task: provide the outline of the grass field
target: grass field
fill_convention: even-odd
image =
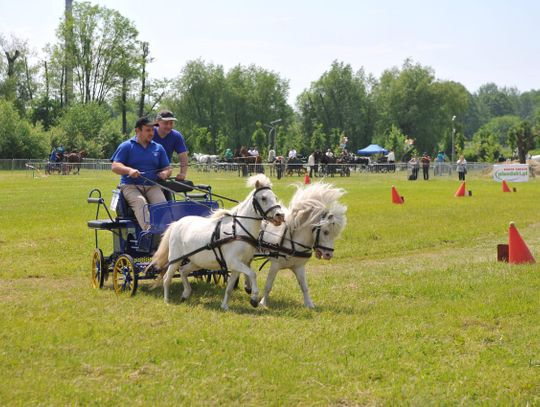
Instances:
[[[408,183],[404,174],[354,174],[349,178],[335,178],[330,181],[348,191],[343,201],[348,205],[348,224],[331,263],[312,259],[308,265],[308,279],[316,310],[305,309],[293,274],[283,270],[276,280],[268,309],[251,309],[248,296],[241,290],[234,291],[228,313],[219,310],[224,288],[194,280],[194,292],[188,303],[179,304],[180,282],[172,284],[173,305],[164,305],[161,291],[149,291],[144,283],[135,298],[117,297],[111,289],[95,290],[90,287],[90,264],[94,246],[93,233],[85,224],[95,216],[95,206],[85,203],[89,190],[98,186],[108,201],[118,177],[108,172],[83,172],[79,175],[34,178],[26,172],[0,172],[0,405],[337,405],[540,405],[540,265],[513,266],[496,262],[496,243],[506,243],[509,222],[513,220],[535,257],[540,260],[540,180],[515,185],[518,193],[502,193],[500,184],[493,182],[488,175],[474,174],[466,181],[473,197],[454,198],[459,181],[447,177]],[[249,192],[236,175],[192,173],[194,181],[211,184],[218,193],[241,199]],[[277,195],[287,202],[294,191],[290,186],[292,178],[274,182]],[[392,205],[389,194],[393,184],[405,198],[405,205]],[[110,253],[110,237],[102,234],[103,252]],[[259,287],[263,286],[266,272],[259,273]]]

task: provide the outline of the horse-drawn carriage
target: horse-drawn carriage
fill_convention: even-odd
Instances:
[[[89,194],[86,202],[97,205],[95,219],[88,222],[88,227],[95,231],[95,248],[92,260],[92,283],[95,288],[102,288],[105,280],[111,275],[114,289],[116,293],[127,293],[135,295],[138,285],[138,280],[156,278],[156,270],[151,267],[147,267],[155,251],[161,235],[170,223],[189,215],[204,216],[223,206],[221,201],[214,199],[210,186],[204,185],[193,186],[190,182],[179,183],[173,180],[161,184],[168,200],[163,203],[148,205],[149,218],[144,220],[150,227],[146,230],[142,230],[136,219],[132,210],[127,203],[119,189],[113,191],[113,197],[108,207],[99,189],[93,189]],[[104,256],[99,240],[99,231],[107,231],[113,234],[113,250],[110,255]],[[201,270],[192,274],[217,281],[226,277],[223,273]],[[100,211],[102,207],[106,213],[108,218],[100,219]],[[192,193],[195,187],[200,193]],[[116,217],[112,215],[111,211],[116,211]]]
[[[82,162],[87,155],[86,150],[81,150],[79,151],[74,151],[64,154],[64,151],[59,152],[53,151],[49,159],[45,165],[45,173],[49,175],[56,173],[63,175],[69,175],[73,171],[74,174],[79,174]]]
[[[300,157],[292,157],[287,159],[286,168],[286,176],[291,176],[294,174],[301,176],[305,175],[306,171],[306,167],[307,160],[304,159]]]
[[[214,197],[229,199],[212,193],[210,186],[191,186],[173,181],[162,187],[172,194],[167,202],[147,206],[149,230],[142,231],[119,190],[115,194],[109,208],[100,192],[97,188],[90,192],[87,202],[97,204],[96,217],[87,224],[95,232],[95,248],[92,260],[92,284],[99,289],[111,273],[115,293],[135,294],[140,279],[157,279],[154,286],[163,281],[164,299],[168,303],[171,279],[179,274],[182,278],[182,300],[188,299],[192,290],[187,276],[196,276],[217,282],[228,281],[222,305],[223,310],[228,309],[228,299],[237,283],[240,272],[246,276],[246,290],[250,295],[250,304],[255,307],[260,303],[266,306],[276,273],[285,268],[292,269],[298,280],[307,307],[313,307],[305,279],[305,265],[314,252],[317,258],[332,259],[335,240],[345,225],[345,207],[338,202],[344,191],[326,184],[312,184],[300,188],[292,198],[291,207],[283,211],[272,189],[270,180],[263,173],[249,178],[246,184],[254,189],[244,200],[230,210],[221,209],[222,201],[216,201]],[[255,256],[268,257],[271,266],[263,297],[259,298],[256,276],[250,265]],[[101,230],[113,233],[113,252],[105,257],[99,245],[98,234]],[[99,213],[102,206],[107,214],[107,219],[100,219]],[[195,196],[191,194],[193,188],[203,193]],[[176,194],[183,194],[183,199],[176,200]],[[111,213],[112,208],[116,208],[116,218]]]

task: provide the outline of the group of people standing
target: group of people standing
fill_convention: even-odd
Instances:
[[[408,163],[411,169],[411,175],[409,176],[409,180],[416,180],[418,177],[418,173],[421,165],[424,180],[429,180],[429,172],[430,166],[432,159],[425,151],[419,160],[416,155],[412,156]],[[459,180],[465,180],[465,175],[467,172],[467,162],[463,155],[460,156],[456,163]],[[439,152],[436,160],[438,165],[445,161],[444,160],[445,156],[443,152]]]

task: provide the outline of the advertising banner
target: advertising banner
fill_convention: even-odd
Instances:
[[[528,182],[529,170],[529,164],[502,164],[498,165],[493,165],[493,176],[495,181],[501,182],[504,180],[508,182]]]

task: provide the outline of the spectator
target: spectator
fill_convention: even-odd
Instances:
[[[425,180],[429,180],[429,170],[431,159],[431,157],[426,153],[428,152],[424,152],[422,157],[421,159],[423,175],[423,179]]]
[[[308,160],[308,162],[307,163],[309,167],[309,176],[310,178],[313,177],[314,171],[316,174],[316,161],[315,152],[313,152],[309,155]]]
[[[247,152],[252,156],[259,156],[259,152],[258,151],[257,146],[255,146],[252,148],[253,149]]]
[[[171,112],[167,110],[162,110],[156,117],[157,125],[154,129],[153,141],[163,146],[168,157],[169,162],[172,163],[173,152],[176,151],[178,155],[180,163],[180,169],[179,173],[176,177],[177,180],[182,181],[186,179],[188,164],[188,152],[183,135],[178,131],[173,129],[174,122],[177,120]]]
[[[395,172],[395,154],[393,150],[390,150],[387,156],[387,162],[389,165],[389,171],[391,171]]]
[[[295,158],[297,157],[297,153],[295,149],[293,148],[289,151],[288,155],[288,159]]]
[[[231,149],[229,148],[227,148],[224,154],[224,158],[226,162],[230,162],[229,163],[233,161],[233,153]]]
[[[269,163],[273,163],[275,161],[276,157],[276,153],[274,149],[270,148],[268,153],[267,162]]]
[[[464,155],[460,155],[459,159],[457,161],[457,168],[459,179],[459,180],[464,181],[465,181],[465,176],[467,172],[467,162],[464,157]]]
[[[411,174],[409,177],[409,180],[417,180],[419,169],[419,162],[416,156],[417,155],[413,155],[411,159],[408,164],[411,168],[412,173]]]
[[[113,172],[121,176],[121,183],[120,188],[127,202],[132,207],[138,222],[142,229],[148,229],[149,225],[145,224],[144,219],[148,219],[146,204],[153,204],[167,201],[161,188],[153,182],[159,179],[166,180],[172,172],[166,152],[163,146],[153,141],[155,123],[151,122],[148,118],[142,117],[137,120],[135,127],[136,136],[120,144],[111,159]]]

